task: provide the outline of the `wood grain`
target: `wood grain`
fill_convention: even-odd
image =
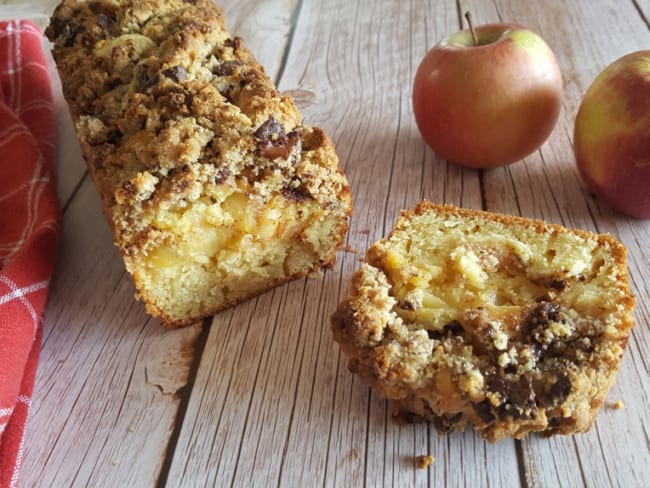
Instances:
[[[283,92],[293,95],[307,123],[323,127],[332,138],[353,190],[355,209],[346,243],[333,270],[288,284],[216,316],[212,324],[166,333],[133,298],[134,289],[123,268],[85,169],[55,74],[53,80],[59,137],[59,194],[65,207],[63,242],[46,314],[43,346],[27,440],[22,482],[24,486],[521,486],[646,486],[650,476],[650,360],[650,307],[650,223],[626,218],[594,199],[585,190],[576,171],[571,146],[574,120],[582,95],[598,72],[621,55],[650,45],[650,0],[520,2],[516,0],[495,0],[491,2],[295,0],[223,0],[222,4],[231,33],[241,36]],[[638,302],[635,327],[616,383],[590,433],[569,437],[537,438],[489,444],[472,431],[440,436],[427,424],[400,426],[392,421],[390,403],[378,397],[348,371],[346,362],[331,338],[329,319],[370,243],[388,233],[399,212],[423,199],[544,219],[571,227],[614,233],[628,247],[631,283]],[[538,31],[556,52],[565,82],[564,108],[555,131],[538,152],[509,167],[483,172],[464,169],[440,159],[423,144],[414,122],[410,99],[413,74],[426,50],[447,34],[460,28],[464,9],[471,8],[476,22],[516,21]],[[9,2],[0,0],[0,17],[31,16],[43,27],[55,2]],[[424,454],[432,454],[436,461],[427,469],[416,469],[415,458]],[[612,407],[619,398],[626,404],[621,411]]]
[[[640,16],[633,2],[573,2],[569,5],[563,1],[547,0],[544,4],[524,5],[516,2],[496,1],[495,5],[501,17],[515,18],[544,36],[557,54],[565,80],[565,102],[559,123],[547,144],[520,164],[486,174],[484,189],[490,210],[535,217],[577,228],[611,233],[631,248],[630,271],[633,293],[638,297],[650,296],[645,276],[650,265],[650,257],[638,244],[643,241],[646,249],[650,240],[650,226],[646,223],[617,214],[587,194],[576,171],[572,150],[573,123],[582,96],[595,77],[605,66],[624,54],[647,47],[650,37],[648,26]],[[641,351],[648,351],[647,335],[648,301],[637,298],[637,327],[633,332],[617,381],[592,430],[586,434],[568,438],[562,437],[549,440],[532,437],[522,442],[527,477],[533,486],[554,486],[568,479],[577,486],[613,486],[619,483],[629,486],[641,486],[650,479],[650,465],[647,461],[649,432],[647,427],[650,386],[647,380],[650,371]],[[620,398],[626,405],[625,410],[615,410],[612,406]],[[604,18],[617,28],[602,29]]]
[[[99,482],[149,484],[156,479],[162,460],[162,455],[174,421],[178,399],[160,388],[158,383],[147,383],[147,368],[163,354],[178,358],[175,363],[192,361],[192,355],[186,350],[180,353],[182,342],[193,330],[182,331],[173,342],[171,336],[163,339],[161,327],[145,315],[142,306],[133,300],[134,288],[126,278],[119,254],[113,245],[92,185],[86,180],[65,213],[62,249],[47,308],[42,350],[36,384],[32,415],[27,436],[24,483],[48,486],[85,485]],[[130,449],[143,452],[153,462],[144,464],[139,462]],[[177,364],[173,369],[173,375],[183,375],[187,368]],[[91,233],[86,230],[92,222],[96,223]],[[161,352],[161,343],[172,346]],[[71,458],[86,462],[66,462]],[[114,469],[121,464],[125,469]]]
[[[247,319],[256,332],[235,333],[232,316],[214,318],[186,415],[193,420],[182,429],[169,478],[170,483],[248,486],[260,481],[258,471],[281,486],[351,486],[392,484],[402,486],[426,483],[428,479],[508,486],[516,484],[517,463],[514,442],[508,440],[491,450],[472,433],[458,437],[448,452],[449,443],[424,424],[400,428],[394,424],[388,403],[369,393],[366,387],[347,371],[346,362],[331,341],[328,318],[347,289],[349,278],[359,264],[360,254],[340,252],[335,274],[328,271],[322,279],[290,284],[288,295],[276,289],[273,302],[280,300],[279,309],[266,310],[269,316]],[[481,207],[479,175],[439,161],[423,144],[414,125],[410,101],[410,77],[425,49],[430,40],[458,27],[457,8],[448,9],[444,22],[441,9],[425,13],[440,26],[436,33],[410,27],[424,13],[415,6],[411,10],[393,2],[377,2],[372,6],[340,1],[326,4],[303,1],[292,44],[304,48],[291,50],[279,86],[281,90],[302,95],[297,99],[307,122],[323,126],[333,138],[357,200],[347,244],[351,250],[362,250],[389,230],[400,210],[412,206],[422,198]],[[438,479],[428,471],[414,469],[416,455],[436,453]],[[473,467],[460,473],[456,468],[463,458]],[[254,317],[260,302],[240,308],[251,308]],[[343,34],[335,37],[330,29],[336,26]],[[198,453],[196,447],[209,445],[211,449]],[[265,365],[276,369],[271,377]],[[244,383],[249,391],[234,387]],[[245,353],[246,363],[236,362]],[[221,378],[216,386],[209,378]],[[411,29],[411,38],[402,35]],[[235,334],[239,341],[228,341]],[[494,468],[486,472],[485,463]]]

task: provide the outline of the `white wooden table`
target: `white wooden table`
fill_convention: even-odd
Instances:
[[[353,189],[356,207],[345,249],[339,253],[335,268],[321,276],[292,282],[193,327],[168,333],[133,299],[134,289],[123,268],[83,163],[54,70],[52,75],[58,117],[59,192],[64,211],[64,235],[45,319],[44,339],[27,438],[22,486],[305,486],[409,486],[650,487],[650,223],[626,218],[590,197],[580,184],[571,149],[573,122],[582,95],[597,73],[615,58],[650,45],[650,0],[537,1],[505,0],[462,2],[435,0],[223,0],[230,30],[242,37],[283,91],[292,92],[308,123],[322,126],[332,136]],[[390,406],[347,371],[346,362],[331,339],[329,319],[369,243],[386,234],[401,208],[411,207],[422,198],[538,218],[575,227],[614,233],[628,246],[632,288],[637,297],[636,324],[616,384],[590,433],[548,439],[536,436],[491,445],[471,431],[441,437],[427,424],[396,426],[391,419]],[[543,148],[516,165],[485,172],[465,170],[441,160],[424,146],[415,125],[411,105],[411,84],[415,68],[428,47],[460,26],[461,13],[471,7],[475,22],[514,20],[540,32],[557,54],[565,80],[563,111],[558,126]],[[30,17],[44,27],[55,1],[10,2],[0,1],[0,17]],[[437,458],[428,469],[415,469],[414,458],[425,453]],[[612,408],[619,399],[625,408]]]

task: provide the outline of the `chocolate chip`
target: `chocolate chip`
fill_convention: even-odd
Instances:
[[[221,63],[214,69],[213,73],[218,76],[232,76],[234,72],[237,67],[241,66],[241,62],[236,60],[229,60]]]
[[[546,325],[552,322],[558,322],[562,320],[563,316],[560,311],[560,304],[554,302],[542,301],[530,312],[526,319],[526,323],[530,326],[534,327],[540,325]]]
[[[227,86],[227,87],[219,89],[219,93],[223,96],[228,103],[237,105],[236,104],[232,95],[232,88],[231,86]]]
[[[547,351],[548,357],[559,357],[564,355],[567,349],[567,345],[565,342],[555,341],[549,345]]]
[[[556,375],[555,382],[545,391],[541,394],[539,400],[541,405],[547,407],[555,407],[561,405],[567,398],[571,392],[572,386],[568,372],[565,370],[561,370]]]
[[[260,126],[252,135],[261,142],[265,143],[272,142],[272,138],[278,138],[284,135],[284,128],[273,116],[266,121],[260,125]]]
[[[112,129],[107,133],[106,138],[106,142],[110,144],[117,145],[119,145],[123,135],[119,129]]]
[[[574,422],[572,418],[556,417],[552,417],[548,419],[549,430],[548,428],[544,433],[545,436],[550,436],[554,434],[559,433],[566,432],[567,428],[573,432],[573,422]]]
[[[564,344],[556,344],[557,341],[553,341],[553,336],[549,337],[545,332],[548,326],[552,322],[566,323],[567,317],[562,313],[560,304],[542,299],[527,315],[522,328],[525,340],[529,343],[538,361],[544,358],[550,347],[552,355],[561,355],[566,348]]]
[[[159,82],[159,76],[157,75],[150,77],[147,71],[146,65],[139,70],[137,77],[137,85],[138,91],[143,93],[149,88],[155,85]]]
[[[242,41],[240,37],[236,36],[236,37],[224,40],[224,45],[231,48],[235,51],[239,49],[241,47]]]
[[[300,186],[296,187],[289,185],[282,188],[282,194],[288,199],[299,203],[311,197],[307,190],[306,190]]]
[[[561,419],[557,417],[553,417],[548,420],[549,427],[556,428],[560,426],[561,424]]]
[[[464,329],[460,323],[455,320],[443,326],[443,330],[448,334],[450,334],[456,336],[462,335],[464,333]]]
[[[178,83],[187,80],[187,72],[183,66],[177,65],[163,71],[162,74],[167,77]]]
[[[433,416],[432,422],[438,433],[443,434],[451,432],[455,427],[457,425],[463,414],[461,412],[456,414],[447,414],[440,416]]]
[[[554,401],[553,403],[556,405],[563,403],[569,395],[572,389],[572,384],[569,375],[565,372],[561,372],[556,381],[551,389],[551,393]]]
[[[433,330],[427,329],[426,331],[429,338],[433,340],[440,340],[444,337],[442,332],[437,330]]]
[[[563,291],[568,285],[567,280],[551,276],[544,276],[531,280],[536,284],[543,287],[550,288],[559,292]]]
[[[96,24],[100,27],[105,31],[109,30],[112,23],[112,21],[110,17],[103,13],[99,13],[96,18]]]
[[[298,133],[294,131],[286,134],[283,127],[275,118],[271,117],[261,125],[253,134],[254,138],[258,141],[256,151],[258,155],[270,159],[282,158],[286,159],[290,156],[293,149],[300,139]]]
[[[566,280],[560,279],[551,279],[548,286],[558,291],[563,291],[566,287],[568,283]]]
[[[214,182],[218,184],[225,182],[230,175],[231,175],[231,171],[227,168],[223,168],[218,171],[216,176],[215,177]]]
[[[398,305],[400,309],[405,310],[413,311],[417,309],[416,303],[413,302],[409,300],[401,300]]]
[[[535,407],[535,393],[533,389],[532,378],[528,375],[521,375],[518,381],[512,381],[508,383],[508,396],[511,403],[520,410],[529,409]]]
[[[298,133],[292,132],[287,135],[281,137],[276,141],[258,146],[259,155],[266,158],[271,159],[281,158],[286,160],[290,156],[294,147],[299,140]]]
[[[81,26],[76,24],[66,23],[61,30],[59,38],[63,44],[64,47],[70,47],[74,45],[76,38],[77,34],[83,30]]]
[[[487,375],[487,389],[497,394],[500,398],[501,402],[497,409],[498,418],[504,419],[511,416],[514,419],[525,418],[529,418],[536,412],[537,408],[535,400],[535,392],[533,388],[532,378],[528,375],[522,375],[515,379],[507,378],[501,369],[496,373],[491,375]]]
[[[62,34],[63,30],[66,25],[65,21],[61,20],[61,11],[63,8],[60,3],[55,9],[50,20],[50,23],[46,30],[46,35],[50,41],[54,41]]]
[[[457,321],[455,320],[448,323],[443,326],[442,330],[427,330],[428,337],[435,340],[440,340],[444,337],[462,336],[464,332],[464,327]]]
[[[485,424],[490,425],[495,421],[495,417],[492,411],[490,404],[488,400],[484,400],[484,401],[476,403],[472,402],[472,406],[474,410],[477,415]]]

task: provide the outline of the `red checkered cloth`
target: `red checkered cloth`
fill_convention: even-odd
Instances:
[[[0,488],[17,486],[21,466],[25,429],[38,359],[42,329],[42,317],[54,264],[61,220],[54,179],[55,169],[55,123],[50,84],[41,33],[33,23],[26,21],[0,22]]]

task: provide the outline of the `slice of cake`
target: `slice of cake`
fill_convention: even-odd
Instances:
[[[599,235],[520,218],[421,202],[413,211],[403,212],[390,236],[372,245],[360,270],[353,277],[350,296],[341,303],[332,320],[334,338],[349,357],[349,368],[368,382],[380,395],[395,400],[396,413],[405,419],[428,419],[442,433],[471,424],[492,442],[507,436],[519,438],[529,432],[570,433],[587,431],[615,378],[633,324],[632,313],[634,300],[629,291],[625,247],[610,235]]]
[[[290,98],[280,94],[240,38],[231,36],[226,30],[222,13],[210,0],[88,1],[65,0],[56,8],[47,31],[83,153],[126,266],[148,311],[172,327],[190,323],[288,280],[332,264],[347,229],[352,206],[348,184],[340,169],[332,143],[321,129],[302,124],[302,116]]]

